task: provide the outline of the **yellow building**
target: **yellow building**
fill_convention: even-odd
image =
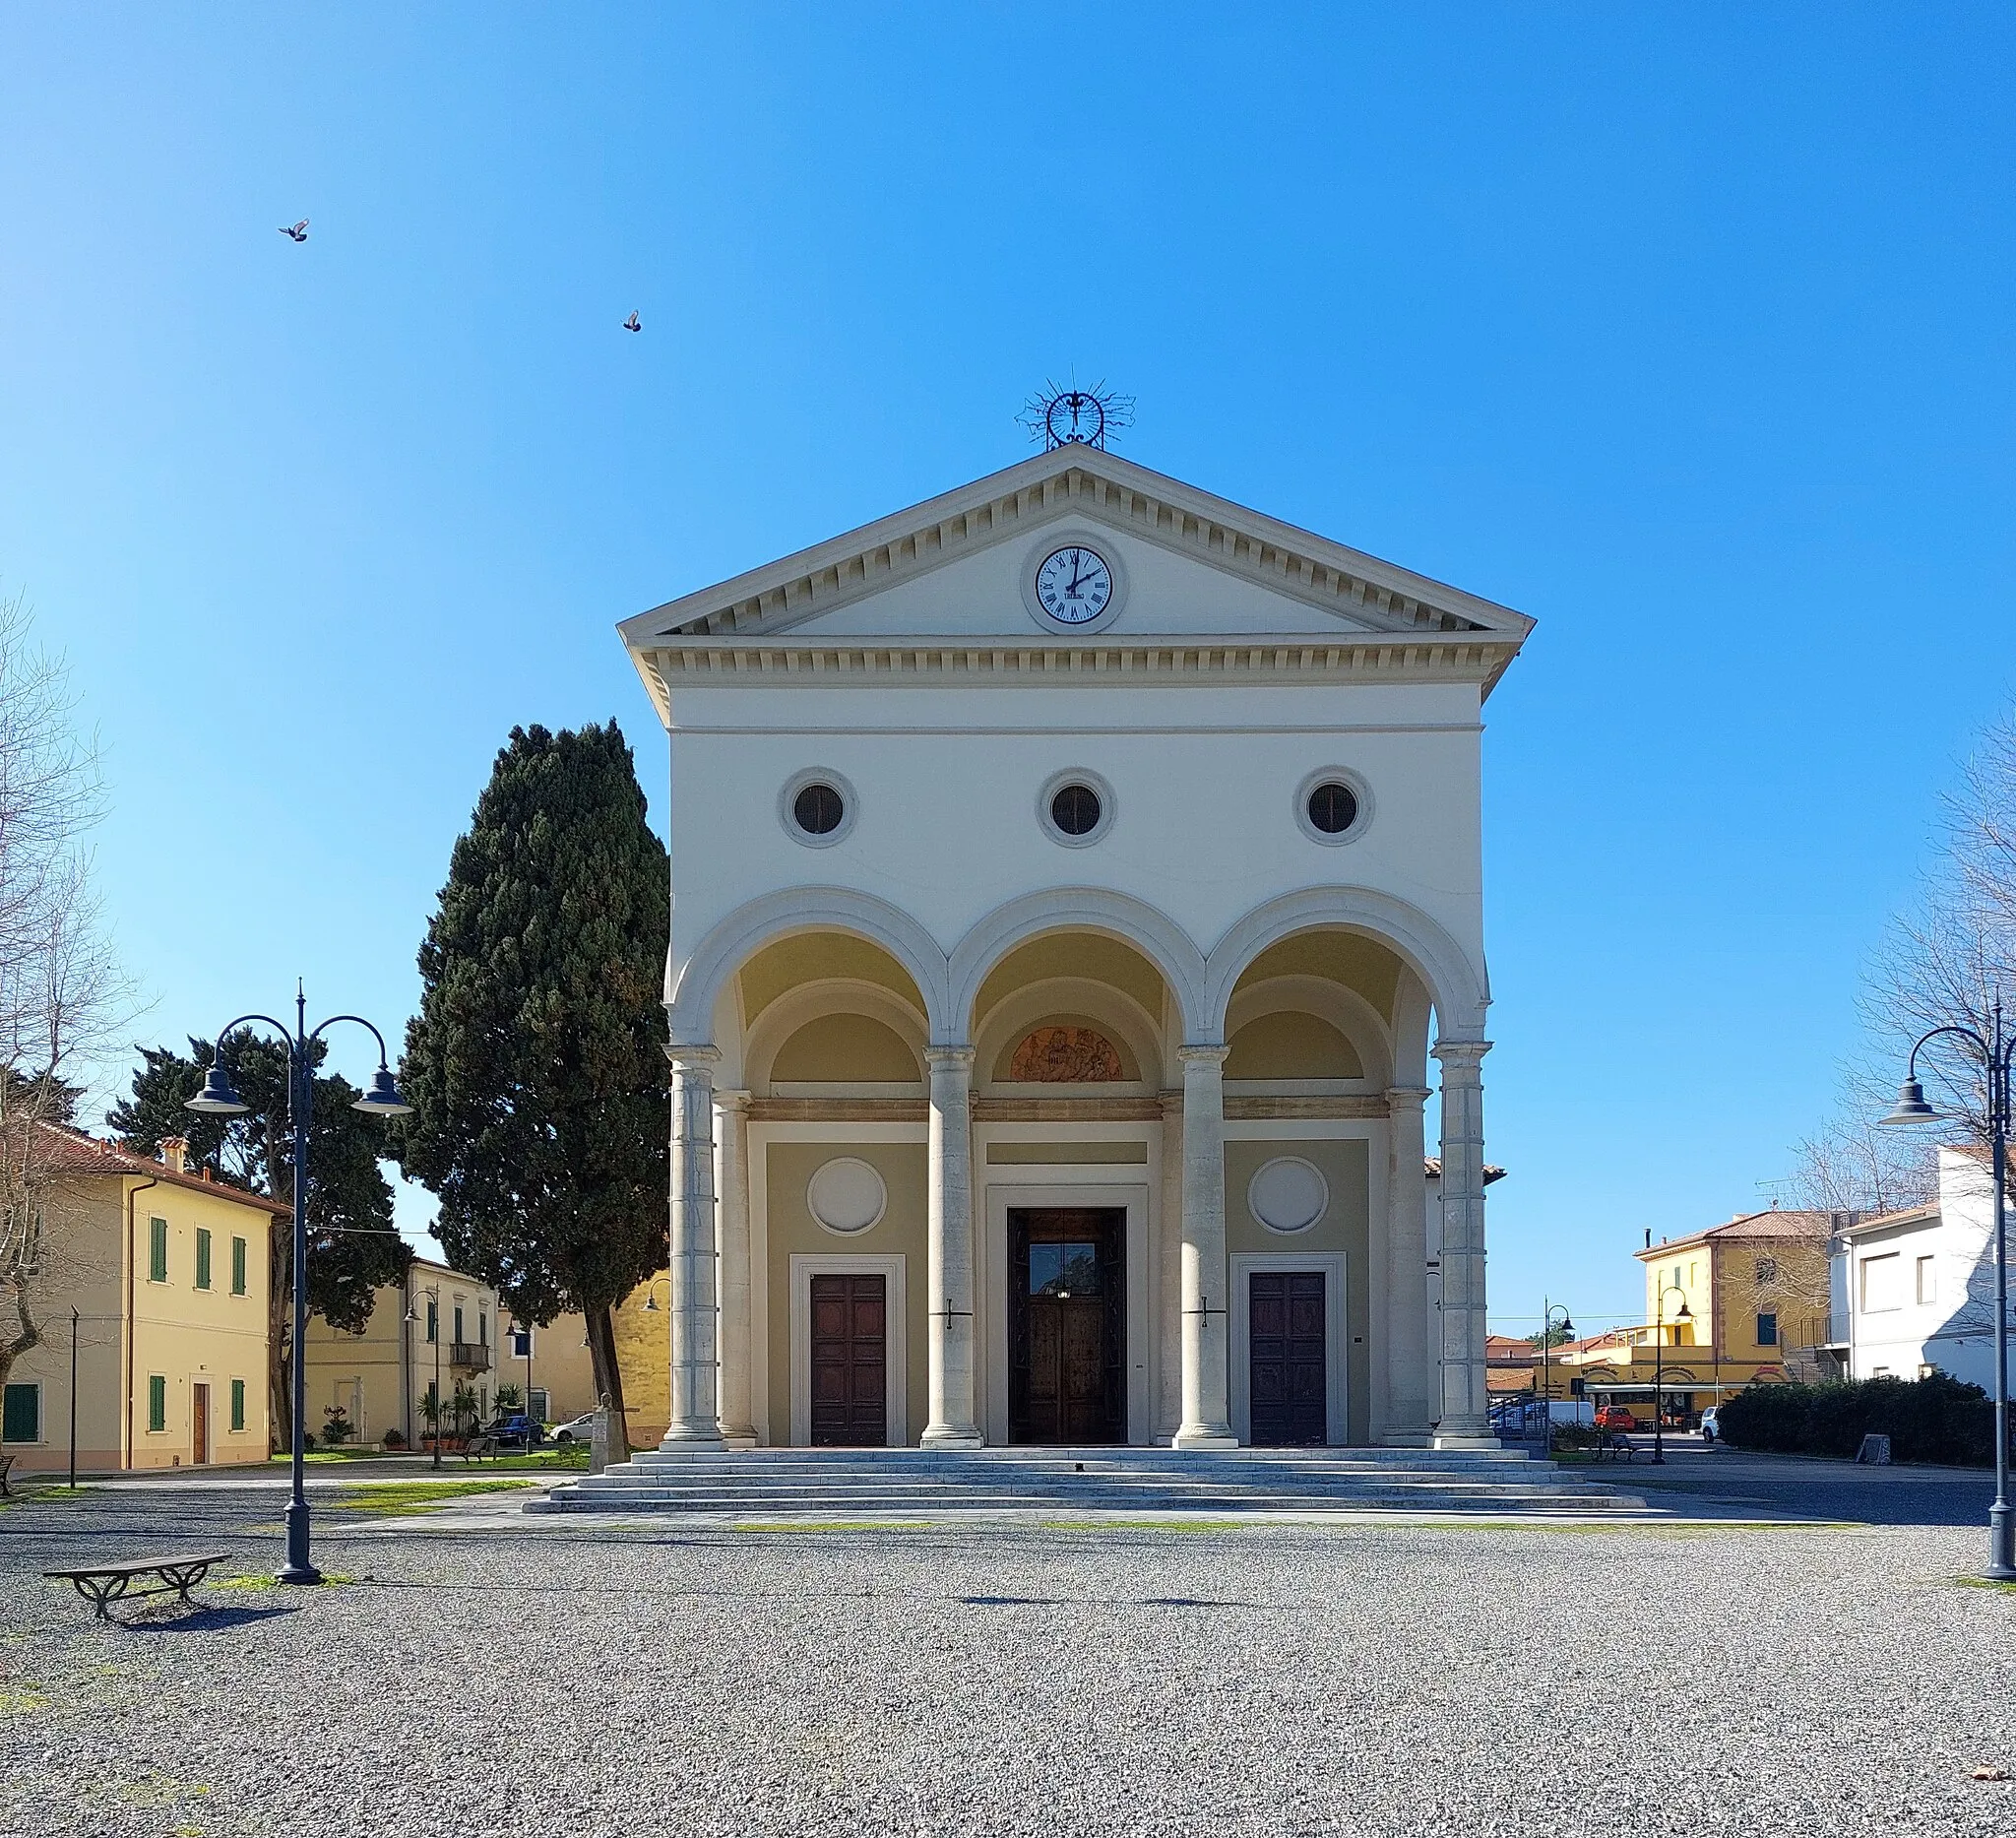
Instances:
[[[500,1298],[500,1349],[496,1382],[499,1389],[514,1388],[523,1407],[546,1424],[566,1423],[594,1409],[598,1402],[583,1314],[564,1312],[543,1328],[518,1321]]]
[[[392,1431],[410,1449],[432,1431],[427,1400],[438,1395],[446,1414],[460,1387],[468,1391],[477,1423],[488,1424],[497,1385],[509,1379],[497,1369],[502,1341],[496,1291],[476,1279],[430,1260],[414,1258],[404,1282],[379,1289],[371,1315],[359,1333],[341,1331],[313,1314],[309,1321],[306,1383],[308,1425],[321,1436],[339,1410],[349,1426],[349,1446],[383,1445]]]
[[[54,1139],[58,1176],[42,1212],[46,1274],[31,1300],[43,1343],[16,1361],[7,1376],[0,1433],[19,1471],[62,1470],[70,1460],[74,1338],[76,1461],[81,1472],[265,1462],[270,1451],[269,1358],[271,1242],[274,1221],[288,1218],[285,1207],[187,1171],[181,1142],[164,1143],[161,1162],[132,1154],[79,1132],[43,1126]]]
[[[1831,1343],[1829,1241],[1845,1215],[1777,1209],[1733,1218],[1725,1225],[1638,1251],[1646,1288],[1646,1321],[1556,1353],[1596,1401],[1634,1405],[1648,1417],[1656,1380],[1670,1416],[1686,1418],[1732,1390],[1787,1379],[1789,1364],[1801,1371],[1821,1367]]]

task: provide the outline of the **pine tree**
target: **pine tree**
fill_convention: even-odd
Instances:
[[[400,1128],[404,1168],[439,1197],[436,1233],[453,1262],[496,1286],[516,1319],[543,1325],[568,1308],[585,1315],[597,1390],[620,1412],[623,1402],[610,1308],[666,1262],[668,1068],[662,1046],[662,977],[670,921],[666,852],[649,827],[630,750],[615,723],[575,731],[515,728],[451,859],[447,882],[418,957],[423,998],[407,1034],[401,1088],[415,1111]]]
[[[286,1101],[286,1049],[277,1039],[242,1029],[221,1043],[221,1060],[250,1110],[240,1116],[189,1112],[184,1104],[200,1090],[213,1056],[213,1043],[191,1037],[186,1057],[168,1046],[139,1047],[143,1063],[133,1076],[131,1096],[112,1107],[105,1120],[131,1151],[156,1157],[170,1136],[188,1142],[187,1166],[245,1190],[292,1202],[292,1140]],[[371,1316],[377,1290],[403,1280],[413,1254],[393,1224],[393,1195],[379,1163],[394,1150],[384,1124],[350,1109],[361,1093],[343,1077],[318,1073],[314,1078],[309,1146],[307,1297],[309,1307],[340,1331],[360,1332]],[[276,1437],[291,1424],[292,1227],[276,1219],[271,1236],[269,1387]],[[319,1065],[326,1045],[313,1047]]]

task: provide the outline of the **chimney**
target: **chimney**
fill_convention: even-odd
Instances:
[[[187,1139],[169,1136],[161,1141],[161,1158],[168,1170],[179,1173],[187,1172],[186,1164],[187,1152],[189,1145]]]

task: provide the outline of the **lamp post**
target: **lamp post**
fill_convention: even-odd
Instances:
[[[1999,997],[1992,1004],[1985,1037],[1972,1028],[1950,1024],[1927,1031],[1913,1046],[1895,1109],[1878,1122],[1891,1127],[1940,1121],[1943,1115],[1927,1104],[1915,1070],[1918,1053],[1933,1039],[1947,1035],[1966,1045],[1985,1065],[1987,1088],[1987,1119],[1991,1151],[1995,1283],[1993,1422],[1996,1492],[1989,1510],[1990,1552],[1984,1578],[2001,1582],[2016,1580],[2016,1526],[2009,1499],[2009,1436],[2008,1268],[2006,1223],[2007,1143],[2011,1125],[2012,1057],[2016,1057],[2016,1035],[2006,1031]]]
[[[311,1561],[309,1513],[305,1496],[305,1365],[306,1360],[307,1155],[313,1092],[313,1048],[327,1029],[345,1020],[365,1027],[377,1041],[380,1062],[369,1089],[351,1108],[359,1112],[384,1117],[410,1113],[389,1067],[383,1036],[373,1024],[356,1015],[333,1015],[310,1030],[305,1021],[305,994],[298,984],[294,1028],[257,1012],[237,1017],[219,1033],[216,1056],[201,1093],[184,1107],[202,1115],[245,1115],[252,1108],[242,1102],[220,1060],[224,1043],[235,1029],[256,1022],[278,1029],[287,1044],[287,1105],[292,1130],[292,1273],[291,1496],[285,1511],[287,1560],[276,1580],[292,1585],[318,1584],[323,1578]]]
[[[1667,1293],[1680,1294],[1681,1300],[1674,1323],[1692,1318],[1683,1291],[1672,1285],[1663,1285],[1658,1288],[1656,1299],[1655,1347],[1655,1375],[1653,1409],[1655,1436],[1653,1459],[1655,1464],[1664,1464],[1663,1427],[1663,1398],[1664,1298]]]
[[[430,1300],[430,1338],[434,1351],[434,1379],[430,1394],[434,1408],[433,1430],[430,1438],[431,1468],[438,1471],[441,1466],[441,1414],[442,1410],[439,1303],[439,1284],[422,1285],[418,1293],[426,1295]],[[421,1319],[410,1306],[404,1319],[408,1325]]]
[[[1573,1338],[1573,1324],[1565,1305],[1554,1305],[1544,1298],[1544,1309],[1542,1341],[1544,1445],[1547,1455],[1551,1457],[1551,1402],[1550,1354],[1554,1333],[1557,1327],[1564,1339]],[[1554,1317],[1558,1306],[1560,1319],[1557,1324]]]

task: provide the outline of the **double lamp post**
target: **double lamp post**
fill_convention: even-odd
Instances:
[[[412,1109],[402,1098],[387,1061],[384,1038],[373,1024],[355,1015],[335,1015],[309,1030],[305,1021],[305,996],[298,986],[294,1027],[256,1012],[233,1019],[218,1036],[218,1048],[201,1093],[185,1106],[198,1114],[225,1116],[247,1114],[252,1108],[241,1100],[220,1060],[224,1043],[236,1029],[256,1022],[280,1031],[287,1046],[287,1107],[292,1132],[292,1176],[291,1496],[284,1514],[288,1559],[276,1580],[300,1586],[321,1583],[322,1577],[311,1561],[309,1513],[305,1495],[305,1378],[307,1312],[307,1173],[309,1130],[313,1097],[313,1048],[325,1032],[339,1022],[352,1022],[367,1028],[377,1042],[380,1061],[368,1091],[350,1108],[381,1118],[409,1114]]]
[[[1913,1125],[1942,1120],[1942,1114],[1927,1104],[1916,1070],[1919,1052],[1935,1038],[1950,1037],[1984,1064],[1993,1190],[1994,1290],[1994,1367],[1993,1418],[1996,1495],[1989,1510],[1990,1555],[1984,1577],[1998,1582],[2016,1581],[2016,1524],[2009,1499],[2009,1321],[2007,1233],[2007,1147],[2011,1124],[2012,1058],[2016,1058],[2016,1034],[2007,1031],[1999,998],[1992,1005],[1985,1036],[1967,1026],[1949,1025],[1931,1029],[1914,1045],[1894,1110],[1878,1121],[1885,1125]]]

